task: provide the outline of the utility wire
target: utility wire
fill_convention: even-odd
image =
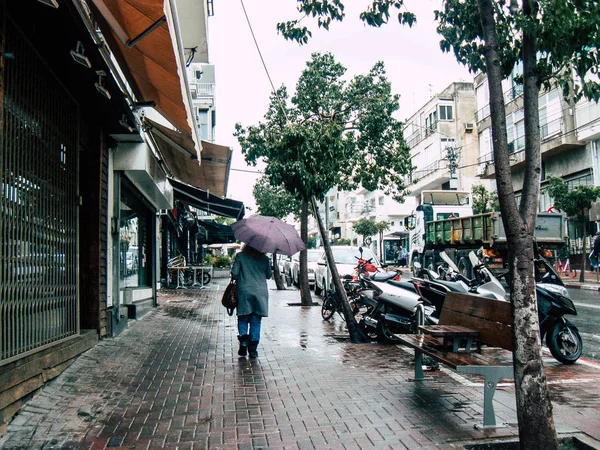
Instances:
[[[273,92],[275,92],[275,88],[269,72],[265,62],[261,51],[256,38],[245,7],[243,0],[239,0],[243,9],[249,28],[257,50],[263,66],[270,83]]]

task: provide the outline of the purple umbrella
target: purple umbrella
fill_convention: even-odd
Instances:
[[[306,247],[294,227],[274,217],[257,215],[254,215],[246,219],[239,220],[231,225],[236,239],[245,243],[259,251],[265,253],[278,253],[286,255],[292,255],[306,248]]]

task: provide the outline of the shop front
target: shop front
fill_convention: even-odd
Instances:
[[[173,204],[173,193],[164,171],[153,156],[151,149],[145,142],[120,142],[111,156],[112,169],[111,173],[112,181],[109,185],[109,198],[113,199],[110,208],[113,212],[111,227],[111,245],[109,251],[109,258],[111,270],[109,277],[110,294],[108,298],[108,312],[110,316],[111,335],[117,335],[126,328],[128,319],[137,319],[157,305],[157,271],[159,267],[158,212],[163,209],[171,209]]]

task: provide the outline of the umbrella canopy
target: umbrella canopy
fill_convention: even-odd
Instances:
[[[245,243],[259,251],[265,253],[278,253],[286,255],[292,255],[306,248],[302,240],[293,226],[285,223],[275,217],[255,215],[245,219],[239,220],[231,225],[236,239]]]

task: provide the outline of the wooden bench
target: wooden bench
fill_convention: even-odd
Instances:
[[[425,380],[422,364],[424,354],[438,361],[460,373],[470,373],[485,376],[484,391],[484,407],[483,428],[497,428],[493,404],[493,398],[499,379],[513,379],[511,316],[510,303],[471,295],[451,292],[446,296],[439,320],[439,325],[419,327],[421,334],[411,335],[400,334],[395,336],[401,344],[414,348],[415,354],[415,381]],[[477,340],[479,344],[474,349],[473,340]],[[486,344],[483,349],[481,343]]]

